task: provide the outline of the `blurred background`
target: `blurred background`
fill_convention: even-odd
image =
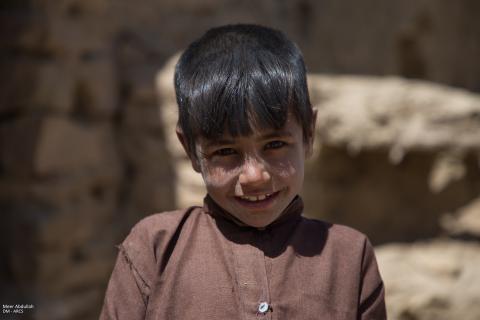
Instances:
[[[302,48],[308,68],[312,102],[319,111],[315,151],[307,166],[305,189],[306,215],[353,226],[367,234],[376,247],[377,257],[387,290],[389,319],[480,319],[480,2],[473,0],[274,0],[204,0],[1,0],[0,11],[0,303],[35,305],[18,319],[97,319],[116,254],[116,247],[136,222],[146,215],[199,203],[203,196],[200,177],[192,172],[174,136],[175,116],[172,70],[178,52],[212,26],[230,23],[257,23],[281,29]]]

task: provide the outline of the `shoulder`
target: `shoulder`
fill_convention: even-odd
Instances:
[[[124,245],[133,242],[154,242],[165,240],[168,236],[173,234],[186,223],[187,220],[191,220],[195,216],[200,216],[203,212],[202,207],[197,206],[193,206],[186,209],[182,209],[153,214],[142,219],[133,227],[123,243]]]
[[[201,207],[191,207],[186,209],[182,209],[153,214],[146,217],[141,220],[131,229],[130,233],[125,240],[132,240],[136,238],[141,238],[150,237],[154,236],[159,233],[168,233],[173,231],[181,224],[193,214],[193,215],[197,214],[201,211]]]
[[[135,225],[123,242],[119,245],[119,249],[130,263],[144,278],[149,279],[153,278],[158,270],[158,266],[162,263],[167,246],[171,243],[177,233],[181,230],[183,226],[191,217],[202,213],[201,207],[190,207],[190,208],[154,214],[144,218]]]
[[[346,297],[355,294],[355,301],[358,301],[358,311],[362,319],[386,319],[383,282],[378,269],[373,247],[365,234],[350,227],[342,225],[328,223],[323,221],[313,219],[303,218],[300,225],[300,232],[308,235],[302,239],[314,244],[315,251],[309,250],[322,262],[316,265],[328,266],[323,271],[337,288],[339,292],[343,292],[342,296]]]
[[[321,220],[303,217],[302,218],[300,226],[304,231],[312,233],[327,233],[329,237],[336,241],[342,241],[346,242],[357,241],[363,241],[367,239],[366,235],[359,231],[351,227],[339,224],[335,224],[331,223]]]
[[[329,263],[338,266],[348,266],[349,270],[353,271],[362,277],[367,274],[373,274],[372,278],[379,279],[374,249],[367,236],[361,232],[350,227],[342,225],[329,223],[324,221],[313,219],[303,218],[297,231],[298,237],[296,241],[307,244],[302,247],[308,247],[307,253],[310,252],[322,259],[326,259]]]
[[[366,250],[371,250],[371,245],[366,235],[356,229],[343,225],[330,223],[320,220],[302,217],[302,218],[299,228],[300,233],[311,239],[317,239],[316,243],[321,243],[327,251],[331,251],[335,253],[350,254],[358,254],[363,255]]]

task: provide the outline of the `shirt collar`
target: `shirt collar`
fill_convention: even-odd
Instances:
[[[284,210],[278,218],[269,225],[264,228],[269,229],[283,224],[287,222],[292,222],[300,218],[304,207],[302,198],[298,194]],[[256,228],[252,227],[244,223],[221,207],[208,195],[204,198],[204,211],[209,214],[215,218],[219,218],[232,222],[238,226],[247,228],[251,228],[263,230],[264,229]]]

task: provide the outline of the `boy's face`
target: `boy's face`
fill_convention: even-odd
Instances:
[[[304,175],[304,163],[306,155],[310,152],[312,140],[307,143],[303,140],[302,128],[290,114],[284,127],[280,130],[270,129],[256,129],[252,135],[235,137],[225,134],[219,140],[211,140],[200,138],[196,140],[196,148],[197,158],[190,156],[194,169],[202,174],[208,192],[212,199],[224,209],[247,225],[255,227],[264,227],[276,220],[291,201],[301,191]]]

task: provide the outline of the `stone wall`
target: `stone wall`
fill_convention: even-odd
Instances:
[[[455,319],[472,320],[480,318],[480,307],[478,303],[480,295],[480,275],[478,269],[480,261],[480,246],[478,241],[467,242],[443,239],[438,239],[433,241],[419,242],[412,245],[389,244],[376,248],[377,257],[386,287],[387,306],[389,319],[398,320],[448,320]]]
[[[445,217],[458,215],[462,208],[480,199],[480,95],[458,89],[426,82],[383,77],[325,76],[312,75],[309,79],[312,102],[318,109],[316,152],[310,161],[306,172],[305,199],[308,206],[315,209],[306,213],[335,222],[354,226],[369,235],[374,243],[409,241],[438,236],[444,233],[440,224]]]
[[[96,319],[116,251],[114,247],[134,223],[147,214],[194,201],[190,195],[198,191],[200,178],[188,193],[179,193],[172,162],[181,162],[182,153],[171,151],[172,114],[165,110],[159,111],[154,77],[171,56],[212,25],[239,22],[257,22],[282,29],[301,46],[311,72],[385,75],[392,74],[435,81],[480,92],[480,82],[479,3],[473,0],[449,1],[445,0],[395,1],[369,0],[361,3],[350,0],[236,1],[147,0],[137,1],[115,0],[5,0],[0,3],[0,194],[0,211],[4,220],[0,227],[0,300],[36,304],[36,319]],[[425,172],[434,163],[447,163],[420,151],[410,150],[400,162],[392,162],[388,147],[375,154],[374,148],[351,154],[350,148],[335,145],[321,150],[322,167],[349,169],[343,175],[364,176],[381,166],[377,181],[387,181],[383,174],[399,179],[393,172],[419,172],[419,181],[430,181]],[[470,153],[449,161],[468,174],[451,173],[431,184],[442,190],[427,201],[431,207],[447,188],[453,195],[452,215],[441,221],[457,234],[464,234],[475,214],[472,191],[478,186],[470,177],[476,177],[475,156]],[[170,97],[170,77],[162,79],[158,94],[163,102]],[[404,189],[417,196],[431,193],[431,186],[420,184],[419,190]],[[428,233],[414,228],[408,239],[437,233],[436,228]],[[345,186],[348,179],[332,179],[330,186]],[[461,208],[463,219],[455,219],[455,209]],[[322,178],[331,179],[330,174],[314,171]],[[329,208],[342,197],[330,197]],[[398,194],[385,192],[385,202]],[[443,183],[455,176],[460,183]],[[355,202],[370,209],[372,202]],[[369,233],[377,228],[358,225]],[[378,241],[390,240],[386,234],[379,236]],[[370,217],[377,217],[380,210],[372,210]],[[356,191],[369,190],[357,184]],[[440,212],[450,207],[439,204]],[[417,185],[407,181],[406,186]]]

